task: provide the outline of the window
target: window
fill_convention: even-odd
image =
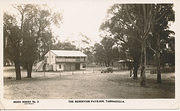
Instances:
[[[80,61],[80,58],[76,58],[76,61]]]
[[[61,69],[61,63],[59,66],[59,69]]]

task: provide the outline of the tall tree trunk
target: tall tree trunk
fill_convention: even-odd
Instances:
[[[110,65],[110,61],[108,61],[108,68]]]
[[[31,73],[32,75],[32,63],[28,63],[27,68],[27,78],[32,78]]]
[[[157,66],[157,83],[161,83],[161,77],[160,64],[159,60],[156,61],[158,61]]]
[[[21,80],[21,72],[19,60],[17,60],[13,63],[15,63],[15,67],[16,75],[16,80]]]
[[[107,61],[104,62],[106,67],[107,67]]]
[[[19,48],[19,44],[18,42],[18,46],[15,53],[15,61],[14,59],[15,66],[16,76],[16,80],[21,80],[21,75],[20,62],[20,53]]]
[[[133,76],[134,74],[133,79],[137,79],[138,78],[137,74],[138,70],[138,66],[137,63],[134,63]]]
[[[146,43],[144,43],[146,42],[142,43],[142,49],[141,62],[141,80],[140,84],[141,86],[145,86],[146,84],[146,73],[145,75],[146,67]]]
[[[161,68],[160,63],[160,41],[159,34],[157,34],[157,50],[158,48],[156,56],[157,58],[157,83],[161,83],[161,75],[160,66]]]

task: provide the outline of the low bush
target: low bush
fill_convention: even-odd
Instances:
[[[166,68],[161,68],[161,73],[168,73],[175,72],[175,67],[164,67]],[[150,72],[150,74],[156,74],[157,73],[157,69],[152,69]]]

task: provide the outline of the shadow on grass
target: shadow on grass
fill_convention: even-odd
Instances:
[[[20,80],[16,80],[16,78],[14,77],[4,77],[4,85],[15,84],[23,84],[29,82],[43,82],[48,81],[61,80],[59,81],[66,80],[71,80],[73,79],[69,76],[73,76],[71,75],[62,75],[60,76],[56,76],[48,77],[44,76],[46,77],[42,76],[44,77],[35,77],[29,78],[25,77]]]
[[[162,83],[157,83],[156,78],[147,78],[146,81],[146,86],[143,86],[143,88],[140,84],[140,78],[139,78],[135,80],[129,77],[127,76],[129,75],[122,75],[118,77],[117,76],[115,77],[116,76],[106,79],[109,81],[114,82],[119,84],[119,86],[122,86],[130,88],[136,88],[142,90],[152,90],[152,94],[154,90],[156,92],[159,92],[157,91],[162,92],[167,92],[167,94],[170,94],[168,95],[167,95],[163,98],[174,98],[175,96],[175,82],[174,78],[166,79],[168,78],[162,78]]]

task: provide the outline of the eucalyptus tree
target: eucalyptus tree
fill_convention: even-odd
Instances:
[[[31,78],[32,67],[35,61],[36,61],[42,57],[43,57],[45,53],[46,53],[50,46],[53,42],[53,38],[51,29],[51,25],[56,24],[54,25],[59,25],[60,22],[62,17],[59,13],[54,13],[49,9],[45,6],[38,5],[32,4],[22,4],[14,6],[17,10],[19,13],[21,18],[20,23],[21,35],[23,39],[22,43],[23,43],[21,50],[22,50],[22,64],[27,70],[27,77],[30,78]]]
[[[82,49],[83,53],[87,55],[87,63],[90,64],[94,62],[94,47],[92,46],[90,46]]]
[[[138,4],[134,5],[124,5],[123,8],[127,10],[126,11],[127,19],[129,20],[133,27],[135,27],[137,30],[137,32],[139,35],[138,41],[139,40],[141,44],[141,84],[143,87],[146,83],[146,73],[145,75],[146,67],[146,58],[147,52],[146,54],[147,43],[147,39],[149,34],[151,33],[152,27],[156,19],[155,18],[155,13],[156,13],[155,9],[155,5],[153,4]]]
[[[20,62],[21,62],[20,60],[21,52],[20,48],[22,44],[21,45],[22,37],[20,35],[20,29],[17,24],[17,20],[16,20],[15,16],[5,13],[4,12],[3,19],[3,28],[4,44],[4,59],[8,59],[7,58],[14,62],[15,66],[16,78],[16,80],[20,80],[21,78],[21,73]]]
[[[94,59],[96,63],[101,65],[104,64],[105,60],[105,55],[103,47],[100,43],[95,43],[94,46]]]
[[[128,19],[127,20],[126,12],[125,8],[122,8],[123,5],[118,4],[114,4],[108,11],[108,16],[106,21],[102,24],[101,25],[100,29],[108,32],[113,36],[116,41],[116,43],[120,49],[119,51],[121,52],[120,58],[126,59],[129,58],[128,55],[130,55],[130,57],[134,61],[133,64],[134,69],[133,71],[134,75],[134,79],[137,79],[137,73],[139,66],[140,62],[141,48],[141,43],[139,39],[139,33],[138,33],[136,28],[132,26],[132,25]]]
[[[110,66],[112,64],[113,60],[118,58],[117,55],[118,57],[117,47],[115,47],[115,39],[110,37],[103,37],[103,39],[99,42],[101,43],[96,43],[94,46],[94,53],[95,61],[100,63],[104,63],[106,66]]]
[[[166,44],[169,44],[171,37],[171,35],[174,35],[174,31],[169,30],[169,22],[173,22],[175,19],[175,15],[173,9],[173,4],[161,4],[159,5],[155,5],[155,19],[153,23],[152,33],[148,39],[147,40],[148,47],[154,52],[156,58],[157,74],[157,82],[160,83],[161,83],[161,63],[164,62],[160,60],[162,60],[162,57],[160,56],[164,55],[163,53],[167,48],[166,49]]]
[[[51,49],[56,50],[78,50],[78,49],[75,45],[70,42],[64,41],[66,42],[62,42],[58,41],[57,43],[52,44]]]
[[[110,15],[109,19],[101,26],[101,29],[104,30],[109,31],[113,36],[117,38],[122,42],[127,43],[127,41],[134,39],[135,41],[139,41],[136,43],[139,43],[140,46],[139,46],[141,58],[140,57],[141,75],[141,84],[143,87],[146,83],[146,73],[145,75],[146,67],[146,56],[147,56],[146,52],[147,52],[146,48],[149,47],[150,47],[149,42],[146,40],[150,39],[151,35],[155,32],[155,27],[154,29],[155,24],[156,24],[160,25],[159,21],[162,20],[162,22],[164,22],[163,18],[169,13],[171,13],[172,7],[166,7],[161,4],[114,4],[109,11]],[[161,42],[157,40],[156,42],[158,43]],[[158,78],[160,77],[158,73]]]

